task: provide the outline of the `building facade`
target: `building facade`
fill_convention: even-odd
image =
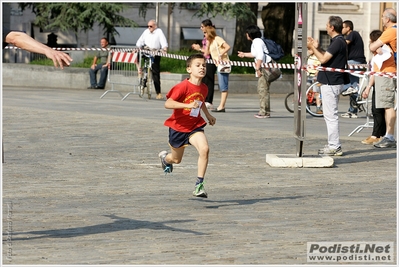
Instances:
[[[175,51],[184,48],[189,48],[192,43],[200,41],[203,37],[200,28],[200,23],[204,18],[199,18],[194,15],[200,4],[194,4],[185,8],[176,7],[172,10],[169,4],[155,3],[153,7],[148,8],[145,19],[139,15],[139,3],[130,2],[122,15],[135,21],[140,26],[136,28],[117,28],[120,34],[110,38],[111,42],[117,45],[134,45],[146,27],[148,20],[155,19],[167,38],[169,46],[169,51]],[[368,51],[369,33],[375,29],[382,29],[381,20],[381,14],[386,7],[398,8],[396,2],[307,2],[308,18],[307,35],[319,39],[322,46],[327,46],[329,42],[325,27],[329,15],[339,15],[345,20],[352,20],[354,24],[354,29],[360,33],[365,44],[365,50]],[[21,11],[18,7],[18,3],[3,3],[3,25],[15,30],[23,30],[42,43],[48,44],[50,35],[54,38],[55,33],[58,46],[66,47],[99,47],[100,40],[103,35],[103,31],[99,26],[95,26],[92,30],[85,33],[80,33],[76,38],[73,32],[44,32],[32,23],[36,16],[29,10]],[[234,44],[236,22],[235,19],[226,19],[220,15],[211,20],[216,25],[217,31],[229,44]],[[263,29],[261,14],[263,6],[267,5],[267,2],[259,2],[258,17],[258,26]],[[371,56],[366,52],[366,59]]]

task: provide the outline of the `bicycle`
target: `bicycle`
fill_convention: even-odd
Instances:
[[[320,91],[319,86],[321,85],[317,82],[312,83],[307,89],[306,94],[306,112],[315,117],[323,117],[323,114],[321,114],[317,113],[316,106],[317,108],[316,101],[316,93]],[[293,92],[286,94],[285,101],[285,106],[287,110],[291,113],[294,113],[294,100],[295,102],[294,96],[294,92]],[[321,93],[320,95],[320,101],[321,99]],[[322,107],[322,103],[320,107],[321,109]]]
[[[316,93],[320,91],[320,83],[315,80],[308,88],[306,92],[306,111],[311,115],[315,117],[323,117],[323,114],[318,114],[316,108],[317,107],[316,102]],[[350,98],[350,106],[357,108],[360,112],[364,112],[368,113],[368,105],[364,106],[368,100],[363,100],[361,95],[364,88],[367,82],[368,78],[366,75],[360,74],[351,74],[360,78],[358,86],[359,90],[358,95],[356,99]],[[285,102],[285,106],[288,111],[292,113],[294,112],[294,91],[286,95]],[[322,110],[322,99],[320,94],[321,105],[320,107]]]
[[[151,99],[152,90],[151,86],[152,80],[152,74],[151,69],[154,58],[148,51],[142,51],[141,53],[144,64],[140,77],[139,86],[139,97],[143,98],[144,94],[148,94],[148,99]]]

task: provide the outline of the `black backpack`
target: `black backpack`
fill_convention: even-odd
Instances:
[[[267,55],[268,55],[275,61],[277,61],[284,57],[284,52],[281,46],[274,41],[273,40],[262,37],[261,39],[262,39],[266,46],[269,52]]]

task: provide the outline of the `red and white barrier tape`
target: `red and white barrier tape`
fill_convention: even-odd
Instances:
[[[131,63],[138,63],[138,53],[126,52],[114,52],[112,57],[112,61],[114,62]]]
[[[181,60],[187,60],[188,56],[179,55],[167,53],[163,52],[137,48],[119,48],[53,48],[54,50],[61,51],[114,51],[118,52],[113,54],[113,61],[117,62],[132,63],[137,63],[137,52],[141,51],[154,56],[158,56]],[[309,68],[316,69],[322,71],[345,72],[366,75],[372,75],[393,78],[397,78],[396,72],[382,72],[360,71],[352,70],[355,69],[364,69],[368,66],[364,64],[354,64],[348,66],[350,70],[343,69],[324,67],[309,65],[304,65],[300,68],[305,70]],[[282,63],[264,63],[260,66],[267,68],[295,69],[298,67],[294,64]],[[219,61],[215,61],[219,64],[224,64],[228,63],[232,66],[249,67],[255,67],[255,62],[239,61],[231,61],[227,62]],[[5,49],[20,49],[20,48],[13,46],[6,46]],[[207,59],[207,63],[214,64],[215,60]],[[125,51],[125,54],[120,53]]]
[[[382,72],[364,71],[356,71],[343,69],[335,68],[323,67],[319,67],[316,69],[323,71],[341,72],[344,73],[344,72],[358,74],[371,75],[385,77],[392,78],[396,78],[396,72]]]
[[[55,48],[51,48],[58,51],[108,51],[111,49],[107,48],[62,48],[59,47]],[[13,46],[6,46],[5,49],[20,49],[19,47]]]

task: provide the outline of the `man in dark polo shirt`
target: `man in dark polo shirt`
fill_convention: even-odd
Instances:
[[[356,31],[354,31],[354,26],[352,21],[347,20],[343,22],[343,28],[342,32],[348,45],[348,64],[367,64],[364,52],[364,43],[360,34]],[[350,95],[350,104],[353,100],[355,103],[358,96],[358,89],[359,78],[358,76],[350,75],[350,83],[345,85],[344,86],[344,90],[342,93],[343,96]],[[358,108],[351,105],[350,106],[347,113],[341,114],[341,117],[348,118],[357,118]]]
[[[340,72],[328,71],[319,71],[317,77],[317,81],[321,83],[321,92],[323,99],[323,113],[327,128],[328,138],[328,144],[317,152],[321,155],[336,156],[340,156],[343,154],[339,135],[339,124],[338,107],[339,97],[343,89],[345,82],[345,74]],[[347,61],[347,44],[342,34],[343,22],[341,17],[337,16],[330,16],[326,25],[327,34],[331,37],[331,43],[325,52],[320,49],[318,42],[311,37],[308,37],[307,44],[307,48],[313,51],[314,55],[319,59],[322,67],[345,69]]]

